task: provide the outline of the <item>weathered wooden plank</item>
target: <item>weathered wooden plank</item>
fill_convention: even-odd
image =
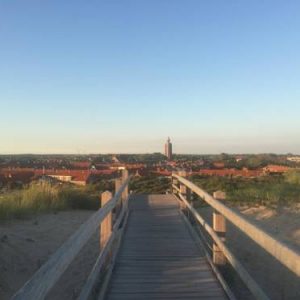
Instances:
[[[145,283],[174,284],[181,284],[186,281],[187,281],[199,284],[206,282],[214,282],[215,284],[215,279],[208,276],[207,276],[203,278],[197,278],[199,277],[194,275],[194,274],[195,273],[186,275],[182,274],[173,277],[171,276],[165,277],[161,277],[155,276],[151,277],[133,276],[135,277],[115,276],[113,284],[119,285],[117,284],[121,283],[120,284],[124,283],[128,284],[132,283],[137,284]]]
[[[172,299],[175,297],[179,297],[183,299],[190,299],[191,296],[200,296],[211,297],[215,298],[216,297],[221,297],[223,294],[223,300],[225,299],[223,293],[219,291],[214,289],[212,290],[204,290],[200,292],[198,291],[185,291],[187,290],[181,291],[163,291],[141,292],[123,292],[125,291],[119,292],[121,293],[115,292],[111,293],[111,296],[116,296],[120,297],[117,299],[127,299],[128,296],[131,297],[139,296],[139,299],[144,299],[150,297],[154,299],[158,297],[162,297],[162,296],[166,298]],[[111,300],[110,296],[108,299]]]
[[[118,293],[117,295],[113,295],[108,299],[113,300],[163,300],[171,300],[169,299],[176,300],[187,300],[185,299],[194,300],[204,300],[208,299],[215,300],[224,300],[224,296],[208,295],[200,295],[190,294],[180,295],[176,294],[164,295],[156,294],[158,295],[147,295],[143,294],[141,299],[141,295],[137,294],[119,295]]]
[[[183,268],[184,270],[196,268],[198,270],[205,270],[209,268],[205,262],[199,260],[199,261],[195,260],[194,262],[192,261],[188,261],[184,259],[185,260],[179,261],[177,260],[173,261],[167,260],[169,261],[162,260],[154,261],[156,262],[144,260],[140,262],[138,261],[133,261],[119,262],[117,265],[118,267],[127,268],[131,270],[134,268],[139,269],[139,268],[143,269],[146,267],[149,269],[156,269],[161,270],[167,268],[168,268],[168,270],[175,268],[173,269]]]
[[[141,291],[120,291],[115,289],[111,294],[114,295],[120,295],[120,297],[127,294],[132,295],[140,295],[142,300],[143,299],[143,295],[161,295],[168,296],[177,294],[178,295],[187,296],[192,294],[197,295],[205,295],[209,296],[210,295],[221,296],[223,295],[221,291],[217,289],[205,289],[200,292],[196,290],[197,291],[192,290],[188,291],[188,290],[178,290],[173,292],[172,290],[163,291],[157,290],[145,291],[147,292]]]
[[[157,277],[162,278],[166,278],[164,277],[174,280],[175,280],[179,278],[185,279],[183,278],[190,278],[192,275],[197,276],[198,279],[204,279],[211,278],[211,274],[212,274],[210,270],[205,271],[207,272],[188,271],[184,272],[179,271],[175,272],[169,271],[155,272],[147,271],[125,272],[121,270],[118,270],[118,275],[114,278],[121,280],[123,279],[121,278],[128,278],[126,279],[132,278],[136,279],[137,277],[141,277],[149,279],[156,279]]]
[[[119,293],[129,291],[135,290],[135,292],[141,292],[150,293],[154,291],[166,292],[172,290],[173,292],[176,291],[182,292],[187,291],[185,292],[194,291],[203,291],[207,290],[211,291],[213,289],[219,289],[219,284],[215,280],[210,282],[199,282],[191,280],[185,280],[187,281],[175,282],[163,282],[163,284],[160,282],[147,282],[143,281],[138,283],[133,281],[129,282],[121,282],[123,281],[114,282],[111,286],[112,290],[117,290]]]

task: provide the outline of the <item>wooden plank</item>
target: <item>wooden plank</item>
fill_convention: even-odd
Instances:
[[[146,283],[173,284],[182,284],[182,282],[186,282],[182,279],[186,279],[186,281],[190,281],[194,283],[200,284],[206,282],[214,282],[215,284],[215,279],[208,276],[201,278],[193,274],[189,274],[191,275],[189,276],[183,274],[179,274],[182,276],[177,276],[171,277],[173,276],[163,277],[154,276],[152,277],[146,277],[138,276],[140,277],[135,276],[133,281],[131,277],[130,278],[125,276],[119,276],[119,278],[116,276],[113,284],[117,284],[116,285],[124,283],[128,284],[133,282],[133,283],[137,284]]]
[[[121,281],[114,282],[111,286],[112,290],[117,290],[119,293],[129,291],[135,290],[135,292],[145,292],[149,293],[154,290],[162,292],[162,291],[166,292],[170,290],[175,291],[183,292],[184,291],[188,292],[192,290],[193,291],[204,291],[205,289],[209,290],[214,289],[219,289],[219,285],[215,280],[211,279],[211,281],[205,282],[200,282],[196,280],[184,280],[175,282],[175,281],[168,282],[168,281],[159,282],[151,281],[152,282],[146,281],[139,282],[133,281],[130,282],[126,281],[125,282]]]
[[[191,299],[191,296],[196,296],[201,297],[205,296],[206,298],[211,297],[214,299],[217,297],[221,297],[223,296],[222,300],[226,299],[222,293],[218,291],[214,290],[193,291],[185,291],[187,290],[179,291],[173,291],[175,292],[168,290],[170,291],[163,291],[141,292],[125,292],[123,291],[119,293],[115,292],[111,293],[111,296],[107,299],[111,300],[111,297],[116,296],[118,296],[118,299],[130,299],[137,296],[141,299],[150,298],[157,299],[157,297],[162,297],[170,299],[172,299],[175,297],[179,297],[179,299]]]
[[[110,300],[161,300],[187,300],[185,299],[194,300],[204,300],[208,299],[215,300],[224,300],[224,296],[208,295],[203,295],[187,294],[182,295],[175,294],[165,295],[158,294],[154,295],[144,295],[136,294],[121,295],[117,294],[115,295],[111,295]]]

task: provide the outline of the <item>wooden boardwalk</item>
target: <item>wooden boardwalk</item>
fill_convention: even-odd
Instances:
[[[284,266],[293,275],[300,277],[300,253],[292,249],[268,234],[220,201],[224,196],[222,192],[216,192],[213,197],[196,185],[185,178],[176,174],[172,174],[172,195],[132,196],[128,198],[128,185],[132,176],[128,175],[128,170],[124,170],[121,178],[116,179],[116,192],[113,197],[109,191],[102,193],[101,200],[103,205],[83,224],[61,246],[13,296],[12,300],[41,300],[45,298],[93,235],[100,228],[100,235],[101,251],[93,267],[82,288],[78,299],[85,300],[94,298],[112,300],[128,300],[143,299],[148,300],[229,299],[236,299],[228,285],[218,272],[219,283],[212,269],[217,272],[216,266],[226,263],[231,265],[255,299],[269,300],[268,295],[248,272],[243,265],[227,246],[222,237],[225,233],[225,223],[227,219],[242,232]],[[178,202],[188,212],[195,223],[209,235],[215,250],[212,254],[212,259],[199,245],[199,238],[181,212]],[[208,224],[190,202],[191,193],[196,194],[214,209],[213,218],[213,225]],[[128,213],[128,199],[130,209]],[[119,247],[122,236],[123,241]]]
[[[151,195],[147,196],[135,196],[130,201],[130,214],[122,245],[119,252],[106,295],[105,300],[163,300],[172,299],[176,300],[201,299],[228,299],[201,251],[193,239],[183,218],[179,211],[178,203],[174,195]]]

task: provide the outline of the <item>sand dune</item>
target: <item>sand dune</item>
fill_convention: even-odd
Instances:
[[[92,213],[88,211],[71,211],[54,214],[44,214],[29,220],[17,220],[0,225],[0,299],[9,299],[34,273],[49,257]],[[237,229],[228,223],[227,241],[228,245],[249,271],[261,284],[263,288],[269,291],[271,299],[279,300],[286,299],[293,300],[300,299],[300,281],[262,250],[254,243]],[[257,223],[265,230],[280,240],[300,251],[300,207],[272,209],[261,207],[243,207],[239,209],[246,217]],[[98,234],[96,233],[48,296],[48,299],[76,299],[81,288],[94,263],[99,252],[98,241]],[[251,299],[248,293],[239,291],[240,284],[235,277],[231,277],[232,283],[237,287],[240,299]],[[200,211],[209,223],[211,220],[211,210],[203,207]]]
[[[268,296],[273,300],[300,300],[300,279],[289,271],[269,255],[266,251],[262,249],[230,223],[227,222],[227,234],[226,242],[228,246],[252,276],[259,283],[263,290],[268,291]],[[299,204],[292,207],[279,207],[276,209],[272,209],[262,206],[233,208],[241,212],[247,218],[254,223],[258,224],[262,229],[270,234],[277,239],[285,243],[296,251],[300,252],[300,213]],[[233,273],[229,276],[231,283],[240,299],[247,300],[252,298],[250,294],[242,289],[242,285],[237,276]],[[212,210],[207,207],[199,209],[200,214],[205,218],[208,223],[211,223]]]
[[[71,211],[69,212],[60,212],[57,214],[49,214],[41,215],[30,220],[16,220],[9,223],[0,225],[0,299],[9,299],[35,272],[57,249],[93,212],[87,211]],[[83,250],[78,257],[65,273],[59,282],[53,289],[49,295],[48,299],[75,299],[84,281],[95,261],[99,250],[97,239],[98,235],[95,235]]]

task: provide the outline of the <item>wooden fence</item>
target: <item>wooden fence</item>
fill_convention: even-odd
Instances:
[[[127,170],[124,170],[123,175],[121,180],[117,180],[116,186],[119,187],[114,196],[110,192],[105,192],[102,196],[101,208],[90,217],[49,259],[17,293],[13,296],[12,300],[35,300],[44,299],[47,294],[59,279],[80,251],[96,231],[100,227],[100,243],[101,247],[100,254],[82,290],[78,299],[83,300],[89,299],[94,289],[96,283],[99,278],[101,271],[114,259],[117,247],[118,247],[127,218],[128,210],[128,185],[130,178]],[[112,215],[113,210],[117,212]]]
[[[214,243],[213,248],[213,261],[219,264],[223,263],[222,255],[224,255],[248,288],[257,299],[269,299],[264,292],[243,266],[227,247],[224,241],[223,232],[225,235],[225,226],[222,218],[227,219],[255,242],[296,275],[300,277],[300,255],[291,249],[286,245],[278,241],[258,227],[247,220],[240,214],[232,210],[197,186],[183,177],[185,173],[180,173],[181,176],[172,173],[172,181],[173,193],[178,195],[182,206],[186,209],[208,234],[212,239]],[[190,201],[192,192],[196,194],[214,209],[213,228],[205,221],[194,207]]]

